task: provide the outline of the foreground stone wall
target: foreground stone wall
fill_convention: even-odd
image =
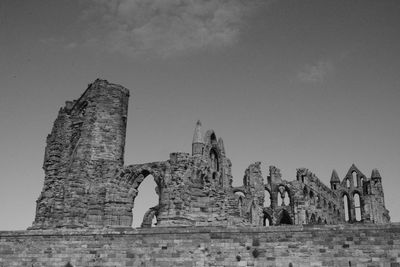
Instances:
[[[400,266],[400,224],[372,225],[363,225],[288,226],[227,228],[223,227],[163,227],[147,229],[117,229],[41,230],[0,232],[0,267],[19,266],[40,267],[89,266],[228,266],[369,266]]]

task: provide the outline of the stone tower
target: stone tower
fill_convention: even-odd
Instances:
[[[111,176],[116,168],[123,166],[129,91],[122,86],[109,83],[105,80],[97,79],[94,83],[90,84],[86,90],[79,99],[66,102],[65,107],[61,108],[52,130],[48,136],[43,167],[45,174],[44,187],[37,201],[37,210],[33,227],[73,225],[96,225],[102,218],[101,198],[104,193],[100,188],[105,179]]]
[[[386,223],[390,221],[389,211],[385,208],[383,187],[382,186],[382,179],[380,174],[377,169],[373,169],[371,175],[370,179],[364,186],[365,191],[364,206],[366,216],[365,220],[375,223]]]
[[[332,191],[333,190],[337,190],[338,186],[339,188],[340,181],[339,177],[335,169],[334,171],[333,169],[330,182],[331,186]]]
[[[203,153],[205,143],[204,145],[204,143],[202,131],[201,127],[202,125],[200,121],[201,120],[198,120],[195,127],[192,144],[192,156],[201,156]]]

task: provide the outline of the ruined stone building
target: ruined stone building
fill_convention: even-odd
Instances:
[[[44,186],[37,201],[36,214],[32,227],[24,231],[0,231],[0,267],[24,266],[29,267],[123,267],[130,266],[153,267],[298,267],[321,266],[342,267],[347,266],[400,267],[400,223],[391,223],[388,211],[385,207],[381,176],[376,168],[368,178],[354,164],[341,180],[333,170],[329,188],[307,169],[299,168],[291,181],[284,180],[278,168],[270,165],[268,174],[262,174],[259,162],[251,164],[244,172],[243,185],[236,187],[232,185],[231,162],[227,156],[223,140],[212,130],[202,131],[200,121],[195,126],[191,153],[173,152],[166,161],[125,165],[124,156],[129,91],[123,87],[103,80],[95,80],[77,100],[68,102],[60,109],[52,130],[47,139],[43,167],[45,173]],[[132,213],[139,187],[145,179],[155,179],[159,204],[145,212],[141,228],[131,228],[132,221],[137,215]]]
[[[270,166],[268,175],[261,174],[260,162],[253,163],[245,170],[242,186],[236,187],[232,186],[231,162],[226,154],[223,139],[218,137],[213,130],[202,132],[201,123],[197,122],[194,132],[191,154],[179,152],[172,153],[165,161],[140,164],[124,165],[124,157],[129,91],[120,85],[112,84],[104,80],[97,80],[86,89],[79,99],[67,102],[60,110],[51,132],[47,138],[43,168],[45,172],[45,179],[43,189],[37,201],[36,214],[32,229],[41,229],[61,227],[96,227],[131,226],[133,216],[132,211],[138,191],[138,187],[145,178],[151,175],[157,184],[156,192],[159,198],[159,204],[149,209],[144,216],[142,226],[150,227],[155,216],[158,226],[239,226],[254,225],[261,226],[289,224],[324,224],[363,223],[382,224],[390,221],[389,212],[385,207],[382,179],[377,169],[373,169],[370,178],[363,174],[355,165],[351,166],[345,177],[340,179],[334,169],[329,186],[324,185],[310,170],[303,168],[298,169],[293,181],[284,180],[278,168]]]

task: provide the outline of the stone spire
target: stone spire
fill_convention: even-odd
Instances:
[[[203,137],[202,133],[201,128],[202,125],[200,120],[198,120],[196,124],[193,137],[193,141],[192,142],[193,144],[198,143],[203,143],[204,141],[203,142]]]
[[[340,180],[337,173],[335,169],[333,169],[330,182],[332,182],[330,183],[336,182],[340,183]]]
[[[201,128],[202,124],[201,124],[200,120],[198,120],[195,127],[192,144],[192,155],[202,155],[204,146],[204,143],[203,136]]]
[[[330,182],[331,186],[332,191],[333,190],[337,190],[338,188],[339,183],[340,185],[340,180],[338,175],[335,169],[333,169]]]
[[[378,170],[378,168],[377,170],[376,168],[372,170],[371,179],[381,179],[381,176]]]

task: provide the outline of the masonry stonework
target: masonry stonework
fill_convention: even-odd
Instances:
[[[203,133],[201,122],[196,122],[192,145],[192,153],[172,152],[166,161],[124,165],[124,155],[129,91],[124,87],[98,79],[88,87],[79,99],[67,102],[60,110],[47,141],[43,167],[45,174],[44,186],[37,201],[36,216],[29,232],[0,232],[0,266],[69,266],[99,266],[358,266],[399,266],[400,242],[398,225],[390,225],[389,211],[385,208],[382,180],[378,170],[373,169],[369,178],[353,164],[342,180],[333,169],[329,187],[324,184],[309,169],[299,168],[291,181],[284,179],[276,166],[270,166],[267,176],[262,175],[260,162],[253,163],[245,170],[242,186],[232,186],[231,162],[227,156],[223,139],[218,137],[213,129]],[[155,180],[159,204],[145,212],[141,230],[131,230],[135,200],[140,184],[148,177]]]

